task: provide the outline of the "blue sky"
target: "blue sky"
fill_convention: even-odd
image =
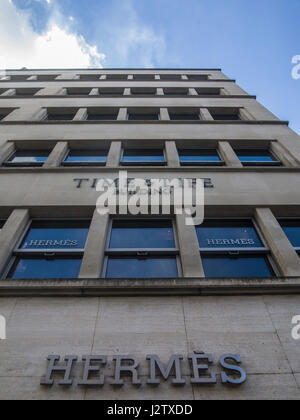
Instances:
[[[0,12],[13,6],[21,20],[26,23],[22,40],[24,44],[24,34],[31,42],[36,41],[36,60],[31,62],[41,68],[49,64],[46,57],[37,54],[38,45],[44,45],[46,38],[53,67],[60,67],[58,63],[69,57],[70,64],[84,63],[81,67],[90,65],[108,67],[192,67],[222,68],[225,74],[236,79],[238,84],[251,94],[256,94],[259,101],[282,119],[291,121],[291,127],[300,133],[300,79],[294,80],[291,75],[292,67],[292,57],[300,54],[300,0],[188,0],[184,2],[179,0],[5,0],[0,0]],[[23,56],[19,66],[31,67],[26,57],[34,56],[34,52]],[[50,48],[51,34],[61,47]],[[23,44],[22,50],[30,50],[29,45]],[[15,50],[11,39],[10,51]],[[63,57],[58,54],[60,48],[63,52]],[[6,12],[12,16],[13,10]]]

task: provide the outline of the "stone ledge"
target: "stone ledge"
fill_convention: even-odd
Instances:
[[[245,295],[300,294],[300,277],[284,277],[280,278],[273,278],[222,279],[190,278],[166,279],[87,279],[25,280],[10,280],[8,279],[0,281],[0,297],[15,296],[140,296],[149,296],[200,295],[204,296],[215,295]]]

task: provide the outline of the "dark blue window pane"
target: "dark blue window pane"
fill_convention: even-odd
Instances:
[[[104,121],[117,120],[117,114],[91,114],[89,113],[87,117],[87,120],[94,121]]]
[[[201,119],[200,114],[193,113],[189,114],[177,114],[169,113],[170,120],[177,120],[181,121],[188,120],[186,121],[195,120],[199,120]]]
[[[147,120],[159,120],[159,113],[139,114],[129,113],[127,118],[129,119],[127,120],[138,120],[142,121]]]
[[[2,229],[5,223],[5,221],[4,220],[0,220],[0,229]]]
[[[60,258],[48,260],[44,259],[34,258],[18,258],[11,272],[8,276],[9,278],[18,279],[47,279],[70,278],[77,278],[80,270],[81,262],[81,258]]]
[[[82,163],[105,163],[107,159],[107,152],[105,151],[79,151],[81,150],[76,151],[74,150],[69,152],[68,156],[66,157],[65,162],[72,163]]]
[[[74,119],[75,115],[75,113],[73,114],[48,114],[45,119],[45,120],[52,121],[70,121]]]
[[[114,221],[110,241],[110,248],[132,248],[136,249],[155,248],[175,248],[175,243],[172,223],[168,221]]]
[[[212,114],[212,115],[214,119],[215,120],[228,121],[241,120],[240,116],[237,114]]]
[[[220,277],[228,278],[247,277],[273,277],[273,273],[265,256],[248,256],[241,256],[237,258],[232,258],[224,256],[203,256],[202,259],[204,270],[206,277],[213,277],[211,278]]]
[[[235,150],[236,153],[242,163],[253,162],[275,162],[278,160],[267,150]]]
[[[224,221],[210,220],[205,222],[200,226],[195,228],[197,233],[200,248],[244,248],[263,247],[263,245],[259,238],[251,221]]]
[[[76,222],[68,222],[34,221],[31,226],[29,231],[22,244],[21,249],[84,249],[88,232],[90,221]]]
[[[221,162],[221,160],[216,150],[194,149],[180,149],[182,150],[179,150],[180,163],[207,162]]]
[[[123,163],[136,163],[145,162],[164,163],[165,161],[164,155],[162,150],[152,149],[154,150],[148,149],[126,149],[128,150],[124,150],[124,152],[122,160]]]
[[[149,258],[145,259],[129,258],[109,258],[108,261],[106,277],[109,278],[167,278],[178,277],[177,263],[175,257],[171,258]]]
[[[280,223],[287,237],[294,247],[300,247],[300,220],[281,220]]]
[[[49,151],[18,151],[9,159],[8,163],[23,164],[29,164],[44,163],[47,159],[49,155]]]

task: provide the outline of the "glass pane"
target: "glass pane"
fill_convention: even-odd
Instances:
[[[46,118],[46,120],[53,121],[60,121],[73,120],[75,114],[48,114]]]
[[[87,151],[74,150],[70,151],[66,159],[65,158],[65,162],[90,162],[101,163],[105,163],[107,159],[107,152],[105,151]]]
[[[175,243],[173,229],[171,221],[121,221],[114,220],[113,224],[110,242],[110,248],[131,248],[135,249],[156,248],[175,248]]]
[[[275,157],[267,150],[241,150],[239,149],[235,151],[241,162],[271,162],[276,161]]]
[[[167,258],[149,258],[145,259],[129,258],[109,258],[108,261],[106,277],[109,278],[163,278],[178,277],[177,263],[175,257],[171,258],[165,257]]]
[[[135,114],[132,113],[128,114],[128,120],[159,120],[159,115],[158,113],[148,114]]]
[[[126,163],[143,162],[165,162],[165,159],[162,150],[153,149],[126,149],[128,150],[124,150],[123,159],[122,157],[122,162]]]
[[[90,223],[89,221],[72,222],[56,221],[58,222],[46,221],[33,221],[29,230],[21,246],[22,249],[84,249]]]
[[[96,121],[101,121],[116,120],[117,118],[117,114],[88,114],[87,120]]]
[[[294,247],[300,247],[300,220],[280,220],[279,222],[288,238]]]
[[[80,258],[58,258],[49,260],[37,258],[17,258],[17,259],[8,277],[14,279],[50,279],[77,278],[80,270],[82,259]]]
[[[0,231],[2,229],[5,223],[5,220],[0,220]]]
[[[33,164],[38,163],[44,163],[47,159],[49,155],[49,151],[17,151],[9,160],[9,162],[18,164],[21,163]]]
[[[199,120],[201,119],[199,114],[174,114],[170,113],[169,115],[171,120]]]
[[[264,247],[258,236],[256,231],[251,221],[224,221],[210,220],[205,222],[200,226],[195,228],[197,233],[200,248],[243,248]]]
[[[221,160],[216,150],[202,149],[180,149],[179,152],[180,162],[184,163],[197,162],[221,162]]]
[[[229,278],[246,277],[273,277],[273,273],[269,265],[266,257],[262,256],[243,256],[236,258],[232,258],[224,256],[203,256],[202,259],[204,270],[206,277],[221,277]]]
[[[214,120],[224,120],[224,121],[228,120],[230,121],[239,120],[241,119],[239,115],[237,114],[212,114]]]

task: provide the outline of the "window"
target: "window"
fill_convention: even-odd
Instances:
[[[32,279],[36,278],[43,279],[74,278],[78,277],[88,232],[90,221],[85,220],[77,221],[46,221],[33,220],[24,236],[20,241],[13,253],[13,258],[9,267],[7,277],[15,279]]]
[[[180,81],[182,80],[182,76],[177,74],[161,74],[160,77],[161,80],[168,81]]]
[[[223,165],[225,164],[221,157],[216,149],[179,149],[178,153],[179,153],[180,164],[183,166],[190,165]]]
[[[5,94],[3,93],[7,92],[8,89],[0,89],[0,95]],[[1,79],[0,78],[0,80],[1,80]]]
[[[67,88],[66,91],[67,95],[74,96],[88,96],[90,94],[91,90],[91,88]]]
[[[131,94],[133,95],[148,96],[152,96],[156,95],[156,88],[131,88]]]
[[[133,80],[138,81],[151,81],[155,80],[155,78],[154,74],[137,74],[133,76]]]
[[[163,165],[166,163],[163,149],[125,149],[122,156],[121,163],[123,165]]]
[[[16,82],[20,82],[25,81],[31,76],[29,75],[11,75],[10,77],[10,81]]]
[[[203,96],[220,96],[220,89],[218,88],[197,88],[195,89],[198,94],[198,95]]]
[[[0,107],[0,121],[7,117],[13,110],[14,109],[3,108],[1,109]]]
[[[128,120],[141,121],[146,121],[159,120],[160,118],[160,110],[158,109],[150,109],[130,110],[129,108],[128,112],[127,117]]]
[[[69,150],[67,155],[61,165],[68,166],[102,166],[106,164],[107,156],[107,151],[103,150]]]
[[[123,81],[128,79],[128,75],[120,74],[108,74],[110,75],[106,75],[106,80],[111,81]]]
[[[186,108],[184,109],[177,109],[179,110],[173,109],[169,109],[169,114],[170,120],[187,121],[197,121],[201,120],[200,111],[199,109],[192,109]]]
[[[18,150],[14,152],[13,152],[3,164],[5,166],[42,166],[44,162],[48,159],[50,152],[49,150]]]
[[[110,88],[106,87],[108,88],[99,88],[99,93],[100,95],[117,96],[122,96],[124,93],[124,88]]]
[[[192,74],[188,75],[187,76],[189,81],[204,81],[208,80],[208,75]]]
[[[238,109],[226,108],[222,108],[218,109],[209,109],[210,113],[212,116],[214,120],[221,121],[233,121],[242,120]]]
[[[59,75],[57,74],[55,75],[37,75],[37,80],[40,81],[54,81]]]
[[[243,166],[278,166],[282,165],[281,161],[268,149],[235,149],[235,153],[236,153]]]
[[[106,261],[105,274],[107,278],[167,278],[178,277],[178,250],[176,246],[173,225],[172,221],[168,220],[113,220],[109,242],[106,252]]]
[[[260,237],[256,228],[251,220],[228,220],[224,221],[216,220],[207,220],[200,226],[196,227],[196,229],[204,270],[206,277],[234,278],[241,277],[273,277],[275,274],[269,251]]]
[[[42,89],[38,89],[22,88],[18,88],[20,89],[16,89],[16,96],[29,96],[29,97],[33,96],[41,90]]]
[[[300,219],[280,219],[279,222],[283,230],[291,243],[299,254],[300,254]]]
[[[118,110],[116,109],[99,109],[95,108],[97,109],[88,109],[88,112],[86,120],[89,121],[104,121],[117,120],[118,114]]]
[[[165,88],[163,89],[164,95],[171,96],[187,96],[188,94],[188,88]]]
[[[100,79],[100,75],[98,74],[93,75],[89,74],[84,74],[86,75],[80,75],[80,80],[85,81],[99,81]]]
[[[71,108],[73,109],[64,108],[62,109],[49,109],[47,110],[47,114],[44,119],[44,121],[72,121],[76,115],[77,109]]]

